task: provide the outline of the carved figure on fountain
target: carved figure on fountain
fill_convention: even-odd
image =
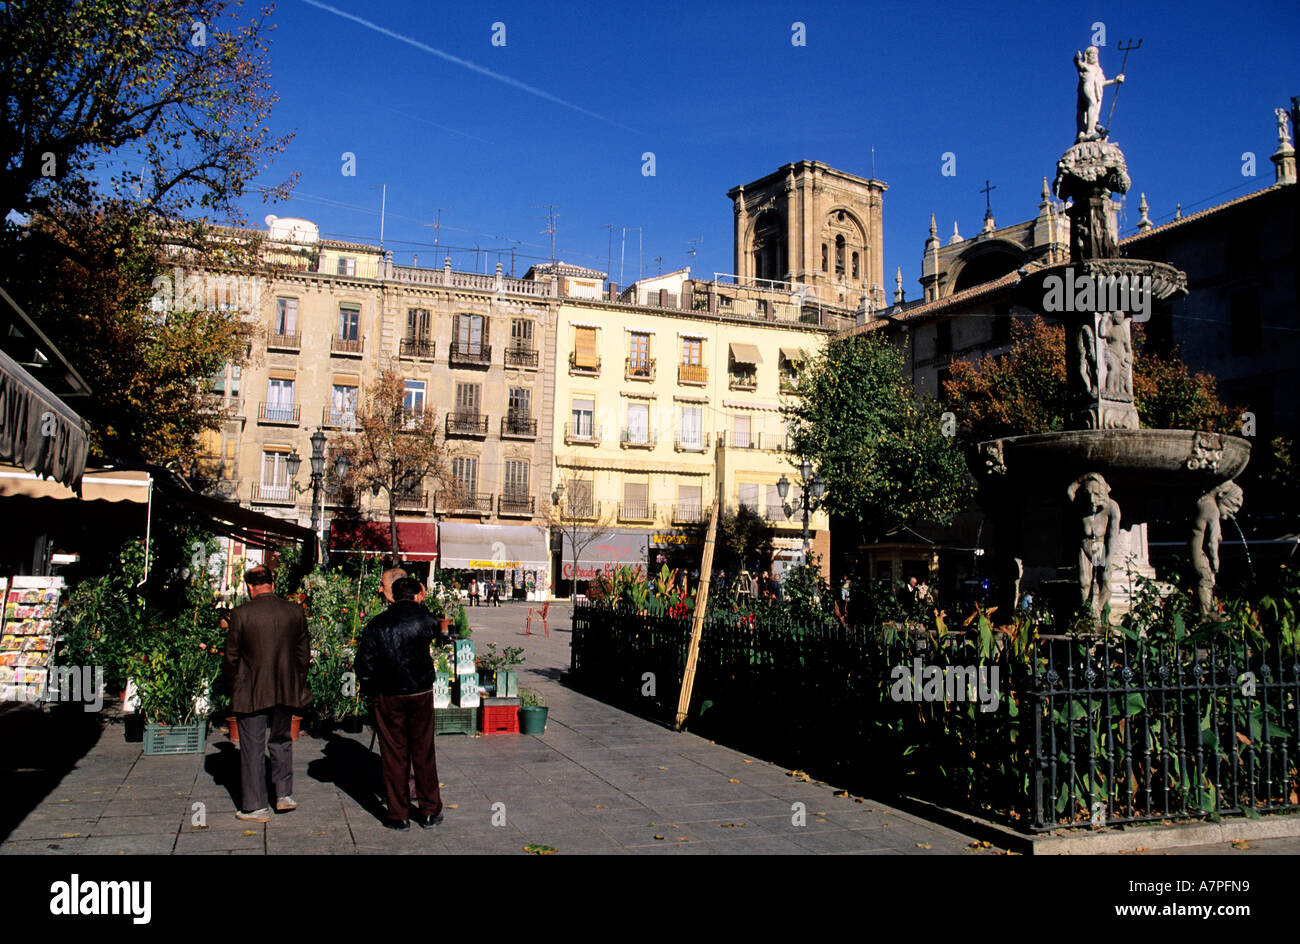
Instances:
[[[1242,489],[1232,481],[1226,481],[1204,495],[1197,501],[1189,547],[1192,565],[1197,581],[1196,594],[1200,613],[1203,618],[1212,618],[1216,612],[1213,601],[1214,591],[1220,566],[1219,551],[1222,535],[1222,520],[1234,517],[1241,509],[1244,499]]]
[[[1079,513],[1080,542],[1078,556],[1078,572],[1081,602],[1090,608],[1095,615],[1101,615],[1110,604],[1111,592],[1110,578],[1111,564],[1118,546],[1121,516],[1119,505],[1110,496],[1110,488],[1103,476],[1091,471],[1072,482],[1066,491],[1070,502],[1075,505]]]

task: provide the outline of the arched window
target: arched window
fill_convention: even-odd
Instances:
[[[828,246],[824,242],[821,247],[821,268],[823,272],[828,271]]]
[[[837,235],[835,241],[835,252],[836,274],[842,277],[845,273],[845,255],[846,243],[843,235]]]
[[[859,256],[858,252],[854,251],[851,256],[852,266],[852,279],[856,282],[859,278]]]

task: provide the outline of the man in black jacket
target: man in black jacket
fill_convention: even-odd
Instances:
[[[433,686],[435,672],[430,647],[437,635],[437,624],[429,610],[414,601],[422,588],[417,580],[405,576],[392,582],[393,604],[383,613],[370,620],[364,630],[354,663],[362,688],[373,696],[376,729],[381,749],[381,762],[389,808],[384,826],[399,830],[409,829],[409,771],[413,768],[419,803],[414,818],[424,829],[437,825],[443,819],[434,745]]]

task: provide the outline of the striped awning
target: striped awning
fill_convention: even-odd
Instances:
[[[737,363],[757,365],[763,363],[757,345],[740,342],[730,342],[730,348],[732,359]]]
[[[44,478],[51,478],[79,492],[87,456],[88,444],[82,419],[12,358],[0,350],[0,460],[12,462]]]

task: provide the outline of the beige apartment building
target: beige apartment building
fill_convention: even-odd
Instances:
[[[309,221],[270,218],[255,317],[264,333],[244,368],[228,368],[212,387],[232,416],[220,434],[208,438],[199,473],[208,491],[260,511],[309,524],[311,517],[310,464],[312,434],[319,429],[332,441],[352,429],[369,385],[387,364],[397,367],[405,381],[407,410],[432,412],[447,438],[453,487],[445,491],[429,480],[400,498],[397,517],[403,557],[414,562],[441,559],[441,565],[495,572],[517,596],[544,597],[548,583],[549,561],[544,498],[551,492],[550,457],[557,279],[551,276],[525,280],[463,272],[396,266],[378,247],[320,239]],[[380,553],[388,547],[387,495],[359,494],[360,508],[344,506],[346,493],[329,480],[323,500],[322,531],[331,554]],[[301,460],[296,479],[290,476],[295,454]]]

